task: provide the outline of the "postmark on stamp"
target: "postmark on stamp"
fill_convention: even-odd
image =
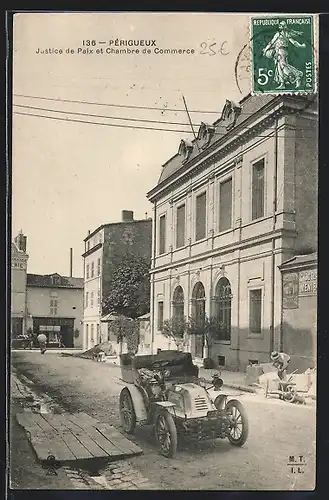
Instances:
[[[312,15],[306,16],[281,16],[274,16],[252,17],[250,21],[251,25],[251,54],[252,90],[253,94],[268,93],[278,94],[285,93],[316,93],[316,66],[314,44],[314,19]]]

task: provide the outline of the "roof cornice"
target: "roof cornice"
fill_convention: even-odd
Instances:
[[[217,141],[212,144],[206,149],[186,163],[169,177],[156,186],[147,193],[147,197],[151,202],[155,202],[173,188],[185,182],[187,178],[194,174],[199,170],[204,168],[215,161],[227,155],[230,151],[238,146],[243,142],[251,138],[254,134],[272,123],[277,118],[289,112],[301,111],[300,103],[289,96],[281,96],[276,97],[245,120],[231,130]],[[256,123],[253,123],[265,113],[271,113]]]

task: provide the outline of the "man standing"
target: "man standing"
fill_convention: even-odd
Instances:
[[[287,373],[287,368],[291,358],[287,353],[274,351],[271,354],[271,359],[273,364],[277,369],[280,380],[285,380]]]
[[[45,334],[41,333],[37,336],[37,339],[39,343],[41,354],[44,354],[46,350],[47,338]]]

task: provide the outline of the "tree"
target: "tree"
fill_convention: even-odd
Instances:
[[[126,253],[121,258],[117,266],[113,269],[110,286],[110,290],[103,302],[103,309],[105,313],[114,313],[125,316],[129,318],[135,319],[149,311],[150,293],[149,272],[150,264],[149,260],[144,257],[130,253]]]
[[[220,328],[220,324],[219,320],[215,317],[209,317],[205,314],[204,320],[200,322],[195,319],[194,317],[190,317],[188,321],[187,332],[191,335],[203,335],[203,344],[206,348],[208,352],[206,357],[211,357],[211,353],[212,341],[217,335]]]
[[[184,341],[184,335],[187,331],[188,323],[185,316],[183,317],[173,317],[169,319],[163,321],[163,324],[161,332],[167,338],[174,340],[178,350],[183,347]]]
[[[136,354],[138,350],[139,340],[139,321],[131,318],[126,317],[122,315],[114,315],[110,322],[110,326],[111,330],[117,338],[117,341],[120,345],[120,354],[122,354],[122,343],[124,339],[127,341],[127,348],[130,353]]]

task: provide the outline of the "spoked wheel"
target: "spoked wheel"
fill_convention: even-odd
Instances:
[[[175,423],[172,416],[166,411],[158,413],[155,418],[155,424],[154,426],[156,442],[162,455],[168,458],[171,458],[175,456],[177,448],[177,431]]]
[[[120,416],[121,424],[125,432],[129,434],[133,433],[136,427],[136,414],[134,408],[133,402],[129,391],[127,388],[123,388],[120,394]]]
[[[284,393],[283,392],[283,397],[284,401],[293,403],[294,401],[295,403],[296,396],[296,392],[294,387],[292,386],[287,386]]]
[[[242,446],[246,441],[248,436],[249,428],[247,415],[244,407],[239,401],[235,400],[230,400],[226,406],[226,410],[229,414],[232,422],[230,434],[228,436],[229,441],[236,446]]]

